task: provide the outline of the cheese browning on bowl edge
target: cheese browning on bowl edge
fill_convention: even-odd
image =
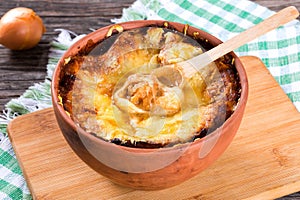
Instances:
[[[193,34],[193,38],[186,35],[170,29],[157,27],[145,27],[130,30],[115,34],[104,40],[97,42],[89,41],[85,48],[81,49],[78,54],[65,59],[65,64],[60,77],[59,94],[64,109],[77,124],[86,131],[104,140],[129,147],[152,148],[168,146],[189,142],[207,135],[223,124],[226,119],[232,114],[239,100],[241,87],[235,67],[233,58],[229,55],[222,57],[189,79],[179,79],[176,73],[164,74],[159,70],[165,65],[171,64],[180,65],[180,62],[193,57],[212,47],[208,41],[198,37],[197,31]]]

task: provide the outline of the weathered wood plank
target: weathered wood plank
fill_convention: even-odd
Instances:
[[[34,83],[42,81],[46,74],[46,66],[48,59],[48,54],[50,46],[50,42],[56,37],[58,32],[54,32],[56,28],[62,28],[70,30],[80,34],[89,32],[91,28],[96,29],[107,25],[111,23],[111,19],[120,17],[123,8],[129,7],[135,0],[124,0],[120,1],[108,0],[75,0],[39,0],[38,2],[34,0],[6,0],[1,1],[0,12],[0,16],[1,16],[10,9],[19,6],[29,7],[35,10],[42,18],[47,29],[47,31],[43,36],[40,43],[35,48],[25,51],[20,52],[16,51],[11,51],[5,48],[0,45],[0,83],[0,110],[4,110],[4,106],[11,98],[15,98],[19,96],[30,86]]]

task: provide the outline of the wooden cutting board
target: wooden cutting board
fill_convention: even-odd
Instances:
[[[243,57],[242,60],[245,65],[249,80],[250,89],[249,94],[249,99],[241,126],[232,143],[222,156],[209,168],[195,177],[177,186],[168,189],[157,191],[140,191],[122,187],[114,184],[91,169],[74,154],[64,139],[55,120],[53,110],[47,109],[18,117],[9,124],[8,129],[9,135],[16,154],[34,199],[141,199],[151,200],[156,199],[210,199],[215,200],[220,199],[272,199],[292,193],[300,190],[300,114],[287,97],[259,59],[254,57]]]

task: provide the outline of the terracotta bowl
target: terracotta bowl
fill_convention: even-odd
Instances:
[[[154,190],[166,188],[179,184],[189,179],[205,169],[213,163],[226,149],[232,141],[240,125],[246,104],[248,95],[248,84],[245,70],[239,58],[232,52],[230,53],[234,59],[236,68],[240,79],[241,87],[241,93],[239,102],[233,114],[218,128],[210,134],[193,142],[166,148],[152,149],[135,148],[122,146],[107,142],[88,133],[79,129],[65,111],[60,102],[58,95],[59,84],[63,71],[64,64],[67,58],[78,54],[78,52],[86,48],[91,41],[95,43],[102,41],[114,25],[102,28],[91,33],[77,42],[71,47],[67,51],[59,61],[53,76],[52,85],[52,96],[53,106],[57,121],[62,132],[69,145],[73,150],[86,164],[99,173],[117,184],[137,189],[148,190]],[[187,35],[192,35],[197,32],[197,36],[208,40],[211,45],[215,46],[221,43],[220,40],[205,32],[193,27],[187,27],[186,25],[172,22],[167,22],[168,25],[181,32],[186,31]],[[162,27],[166,25],[166,21],[148,20],[146,21],[136,21],[119,24],[126,30],[148,26],[157,26]]]

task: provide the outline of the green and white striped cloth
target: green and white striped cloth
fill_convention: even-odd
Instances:
[[[225,41],[273,14],[273,12],[266,8],[247,0],[138,0],[129,8],[124,9],[122,18],[111,20],[114,22],[120,22],[132,20],[149,19],[161,19],[169,21],[175,21],[194,26],[204,30]],[[60,34],[54,40],[49,56],[49,62],[47,66],[48,72],[45,82],[36,84],[28,89],[20,98],[11,100],[6,106],[6,109],[0,117],[0,199],[30,199],[32,198],[26,184],[6,132],[7,123],[12,119],[20,115],[51,106],[50,85],[49,77],[51,78],[53,70],[59,58],[72,43],[82,37],[68,31],[60,30]],[[300,112],[300,25],[299,21],[295,20],[294,21],[267,34],[239,48],[235,52],[239,55],[251,55],[259,57],[265,64],[275,78]]]

